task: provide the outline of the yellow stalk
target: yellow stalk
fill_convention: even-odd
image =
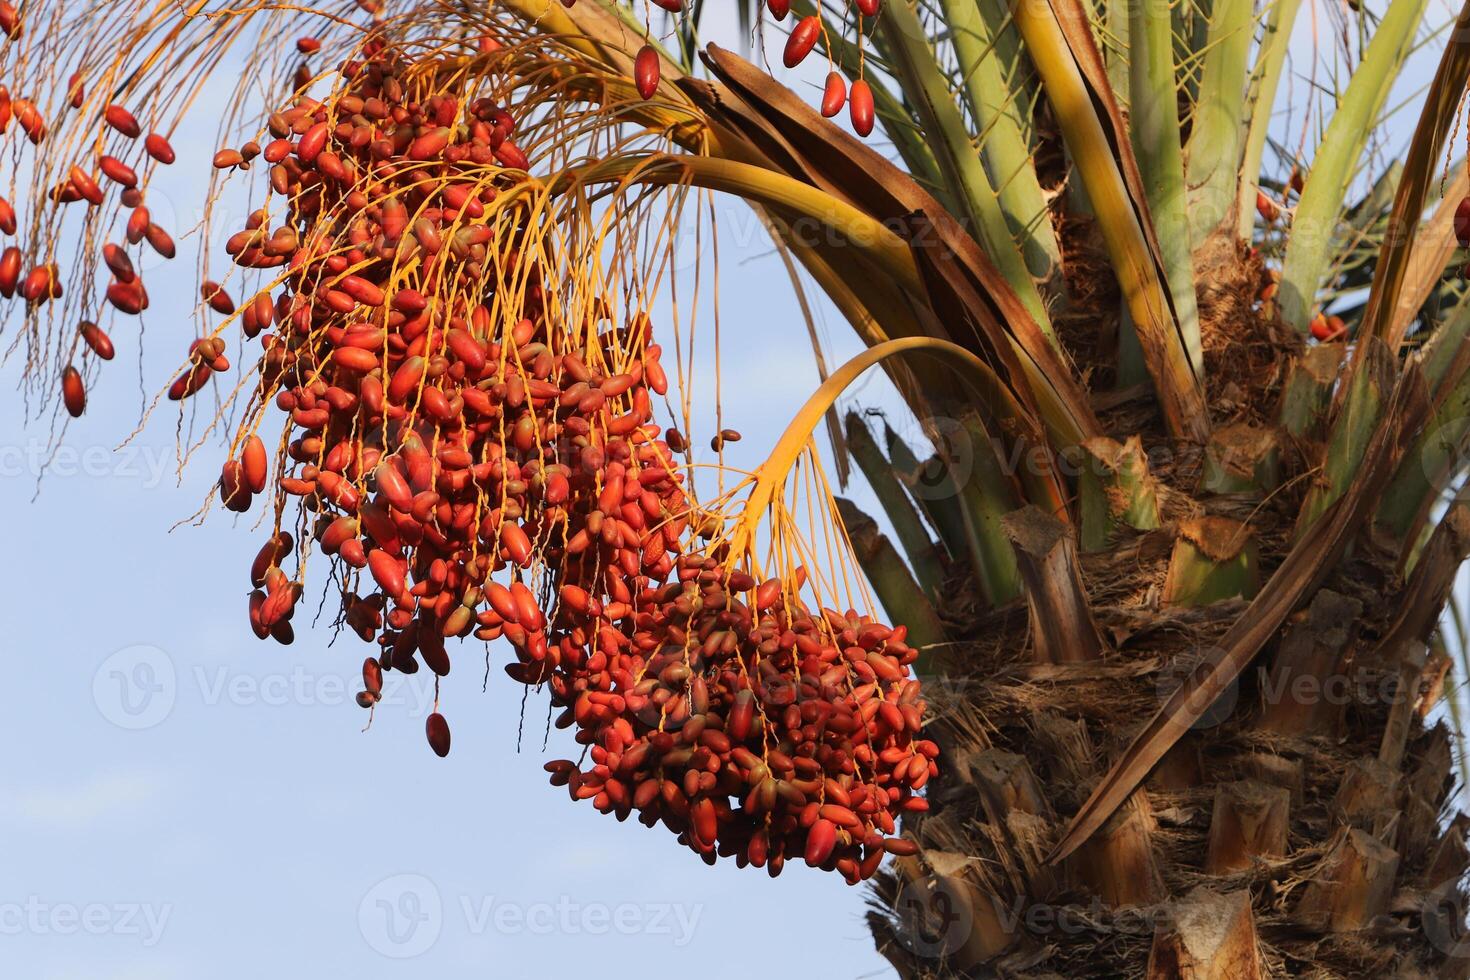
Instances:
[[[969,351],[955,344],[929,337],[909,337],[888,341],[872,347],[843,364],[813,393],[793,418],[766,460],[755,472],[753,485],[731,539],[728,563],[732,568],[751,552],[755,533],[790,471],[809,443],[815,428],[843,391],[868,369],[888,358],[909,352],[922,351],[948,359],[981,390],[983,402],[1008,404],[1015,415],[1024,414],[988,365]]]

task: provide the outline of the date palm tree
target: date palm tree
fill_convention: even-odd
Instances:
[[[1470,429],[1470,312],[1454,273],[1466,173],[1444,163],[1470,63],[1470,6],[1444,34],[1421,0],[1307,9],[1340,51],[1293,75],[1289,55],[1303,18],[1301,0],[1081,4],[1074,0],[796,0],[737,6],[794,64],[811,54],[832,66],[820,112],[782,76],[702,37],[703,0],[619,6],[609,0],[318,4],[29,2],[8,13],[0,79],[54,128],[28,170],[27,267],[44,269],[66,230],[45,195],[89,189],[68,172],[108,103],[146,104],[154,121],[184,116],[192,82],[243,38],[262,74],[308,88],[322,79],[280,52],[281,37],[352,51],[365,22],[420,41],[442,75],[494,72],[518,111],[522,169],[537,174],[538,248],[564,239],[568,289],[599,281],[634,308],[666,278],[669,223],[692,193],[738,195],[755,209],[781,251],[847,320],[868,352],[827,375],[764,464],[723,507],[744,547],[773,519],[772,550],[825,575],[810,550],[786,541],[794,494],[806,492],[836,516],[879,604],[918,650],[940,770],[901,825],[907,847],[873,881],[869,922],[878,947],[902,977],[1462,977],[1467,818],[1453,812],[1453,743],[1441,716],[1455,646],[1438,632],[1470,535],[1460,454]],[[42,391],[77,354],[75,317],[90,314],[79,291],[27,306],[18,337]],[[882,366],[930,444],[918,451],[877,414],[835,409],[853,378]],[[1447,36],[1432,81],[1408,103],[1418,115],[1405,151],[1384,166],[1382,130],[1401,74]],[[824,419],[841,473],[854,462],[881,505],[883,525],[805,475]],[[88,219],[78,265],[93,270],[107,223]]]

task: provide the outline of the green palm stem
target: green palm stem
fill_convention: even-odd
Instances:
[[[959,64],[966,66],[964,81],[969,107],[979,131],[982,156],[1014,238],[1019,243],[1027,267],[1034,279],[1050,284],[1052,294],[1060,288],[1061,253],[1037,174],[1018,100],[1023,93],[1009,85],[1003,74],[995,34],[975,0],[939,0]]]
[[[1130,71],[1132,116],[1130,130],[1179,323],[1186,340],[1188,357],[1196,365],[1203,365],[1190,239],[1191,217],[1186,207],[1193,203],[1186,187],[1176,92],[1177,69],[1174,61],[1172,27],[1167,4],[1140,1],[1131,6],[1130,35],[1132,46]]]
[[[963,214],[973,232],[1044,333],[1055,342],[1050,319],[1040,293],[1016,241],[983,162],[925,32],[915,12],[902,0],[890,0],[877,24],[877,34],[888,51],[895,71],[934,153],[944,184],[960,196]]]
[[[1242,96],[1247,84],[1248,60],[1252,44],[1253,0],[1216,0],[1210,17],[1187,145],[1188,207],[1191,246],[1196,249],[1227,220],[1233,223],[1238,196],[1239,169],[1245,132]]]
[[[894,473],[893,465],[881,450],[864,420],[855,412],[849,412],[845,419],[845,431],[848,450],[867,480],[895,532],[920,588],[932,599],[937,599],[941,593],[944,577],[944,571],[937,549],[912,500]]]
[[[1256,194],[1273,113],[1294,23],[1302,0],[1274,0],[1261,38],[1256,61],[1251,74],[1246,101],[1249,108],[1249,122],[1239,174],[1236,236],[1249,242],[1256,218]]]

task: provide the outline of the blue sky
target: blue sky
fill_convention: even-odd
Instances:
[[[825,978],[890,975],[862,923],[863,891],[797,865],[776,881],[726,862],[710,870],[664,831],[617,823],[547,785],[541,762],[567,753],[556,732],[544,750],[545,701],[503,678],[508,650],[492,646],[487,689],[478,653],[464,647],[442,694],[455,745],[447,760],[433,757],[422,736],[432,682],[396,675],[370,732],[352,701],[366,644],[313,627],[302,609],[294,647],[256,642],[246,625],[247,568],[263,536],[253,522],[216,512],[203,527],[181,526],[211,489],[224,449],[210,440],[180,478],[175,471],[177,413],[166,405],[127,446],[143,400],[165,384],[193,330],[198,238],[181,238],[180,257],[168,267],[145,270],[153,303],[143,340],[125,322],[113,331],[119,354],[92,387],[89,410],[52,446],[48,420],[27,422],[12,410],[0,418],[0,508],[11,514],[4,608],[8,625],[0,799],[0,974],[30,978],[257,978],[263,975],[474,978],[693,975],[711,978],[786,977],[818,967]],[[754,466],[817,380],[800,313],[782,267],[747,210],[721,204],[724,421],[746,435],[729,455],[737,465]],[[179,160],[149,199],[176,231],[193,225],[215,143],[178,140]],[[833,364],[858,350],[856,341],[833,313],[819,308]],[[210,135],[227,86],[210,82],[195,116]],[[853,393],[861,404],[893,405],[888,385],[875,376]],[[13,358],[0,372],[12,400],[20,369]],[[854,485],[851,496],[872,511],[866,488]]]

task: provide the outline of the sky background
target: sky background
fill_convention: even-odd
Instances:
[[[430,754],[422,734],[433,682],[394,674],[370,732],[352,700],[368,645],[309,626],[309,607],[298,611],[294,646],[257,642],[246,625],[247,568],[265,533],[254,526],[260,508],[238,520],[217,510],[203,527],[181,526],[211,490],[224,450],[212,440],[180,477],[175,470],[177,412],[165,405],[125,447],[145,398],[166,383],[192,330],[198,238],[181,238],[180,257],[167,268],[145,269],[153,304],[143,339],[125,322],[112,332],[119,354],[92,386],[88,412],[52,444],[50,420],[0,415],[0,512],[9,513],[3,606],[8,627],[0,773],[0,974],[30,978],[239,978],[316,976],[477,978],[698,976],[712,978],[786,977],[818,967],[825,978],[891,975],[863,924],[864,891],[795,863],[779,880],[723,862],[711,870],[664,830],[617,823],[547,784],[541,763],[569,753],[557,732],[545,750],[546,700],[503,677],[509,650],[494,645],[486,690],[477,653],[464,646],[442,693],[455,747],[444,761]],[[724,420],[746,436],[729,454],[736,465],[754,466],[818,380],[800,312],[781,265],[748,210],[720,203]],[[148,200],[176,231],[194,224],[215,142],[176,140],[180,158]],[[817,307],[832,364],[858,351],[857,341],[830,310]],[[852,394],[857,404],[893,405],[887,383],[872,375]],[[195,119],[218,116],[229,80],[207,83]],[[20,370],[13,358],[0,371],[0,385],[13,392]],[[877,510],[859,479],[850,494],[868,511]],[[734,36],[716,22],[713,38]]]

